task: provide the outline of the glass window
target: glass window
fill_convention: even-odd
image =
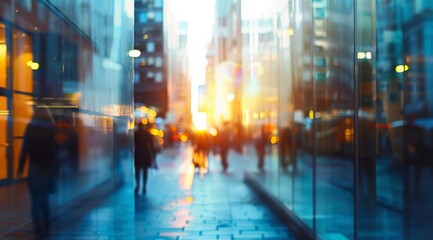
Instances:
[[[161,12],[156,12],[155,15],[155,22],[161,23],[163,20],[163,13]]]
[[[148,19],[147,17],[147,13],[145,12],[141,12],[139,13],[138,14],[138,21],[141,23],[146,23]]]
[[[18,30],[14,30],[13,35],[13,75],[14,77],[13,82],[13,86],[14,90],[16,90],[31,93],[33,90],[33,72],[39,69],[40,65],[37,61],[33,61],[32,39],[29,34]]]
[[[162,57],[156,57],[155,67],[162,67],[163,63]]]
[[[163,74],[161,72],[157,72],[155,76],[155,82],[159,83],[163,81]]]
[[[162,8],[163,6],[163,0],[154,0],[154,4],[156,8]]]
[[[148,64],[149,66],[153,66],[155,63],[155,58],[153,57],[148,57],[147,60],[148,60]]]
[[[148,20],[152,22],[153,21],[155,21],[155,12],[153,11],[149,11],[148,13],[147,11],[147,16]]]
[[[17,173],[19,159],[22,140],[23,135],[24,137],[25,129],[33,114],[32,107],[34,103],[33,94],[34,85],[33,72],[39,70],[40,65],[36,60],[35,62],[33,56],[32,39],[30,34],[18,30],[14,30],[13,33],[13,89],[18,92],[13,94],[13,115],[14,123],[13,127],[14,143],[14,151],[13,158],[14,174]]]
[[[3,180],[7,179],[8,175],[8,162],[6,152],[8,146],[7,133],[8,133],[7,126],[8,128],[7,122],[9,115],[9,111],[7,105],[7,98],[4,96],[0,96],[0,181]]]
[[[146,45],[146,51],[149,53],[155,52],[155,43],[153,42],[148,42]]]
[[[7,49],[5,33],[5,28],[4,24],[0,24],[0,89],[1,87],[5,88],[6,87],[7,77],[7,71],[6,66],[7,66],[6,62],[7,56]]]

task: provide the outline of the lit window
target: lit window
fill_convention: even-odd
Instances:
[[[154,1],[155,7],[159,8],[163,7],[163,0],[156,0]]]
[[[147,18],[147,14],[145,13],[141,13],[138,15],[138,19],[140,23],[146,23],[148,19]]]
[[[163,81],[163,76],[161,72],[157,72],[155,78],[155,82],[158,82],[159,83]]]
[[[157,12],[155,15],[155,22],[162,22],[163,20],[163,16],[162,12]]]
[[[147,13],[147,16],[148,20],[153,21],[155,18],[155,13],[151,11]]]
[[[149,42],[148,44],[147,42],[146,48],[147,52],[155,52],[155,43],[153,42]]]
[[[162,67],[163,63],[162,58],[161,57],[157,57],[156,60],[155,66],[158,67]]]

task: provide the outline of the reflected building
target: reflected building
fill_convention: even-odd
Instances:
[[[427,1],[366,1],[297,0],[293,1],[274,1],[260,5],[255,16],[243,19],[243,54],[242,62],[244,71],[243,82],[243,106],[244,126],[253,133],[257,131],[254,125],[268,123],[274,126],[273,134],[279,135],[280,143],[271,146],[265,162],[266,174],[254,174],[248,175],[286,206],[293,214],[306,235],[326,239],[422,239],[432,234],[429,226],[433,221],[433,213],[430,201],[433,197],[428,188],[432,177],[431,148],[431,113],[432,99],[430,79],[433,75],[429,67],[431,60],[430,41],[432,4]],[[266,102],[272,95],[276,98],[276,105]],[[277,115],[271,119],[272,111]],[[242,7],[247,7],[245,0]]]
[[[187,45],[188,39],[188,21],[180,16],[183,12],[179,12],[175,1],[165,1],[164,11],[166,16],[164,24],[165,28],[164,33],[165,34],[164,43],[166,47],[167,65],[166,63],[167,75],[168,110],[165,119],[165,123],[170,124],[177,125],[178,127],[185,128],[189,127],[192,122],[191,110],[191,83],[189,77],[189,65]]]
[[[224,121],[229,121],[235,124],[242,122],[240,108],[242,92],[242,66],[241,68],[242,56],[241,49],[242,49],[241,20],[241,0],[217,0],[215,3],[215,10],[212,40],[207,49],[207,61],[206,96],[209,101],[208,105],[203,109],[208,112],[210,125],[219,126]]]
[[[168,109],[168,97],[167,86],[168,88],[166,69],[165,47],[164,38],[164,0],[134,0],[135,3],[134,48],[140,51],[141,55],[135,59],[134,64],[135,73],[134,80],[134,101],[137,106],[143,105],[157,110],[158,116],[164,118]]]

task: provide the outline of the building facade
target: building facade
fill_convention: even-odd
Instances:
[[[133,76],[132,60],[127,54],[133,47],[133,1],[105,1],[103,5],[90,1],[37,1],[1,1],[0,6],[0,137],[0,185],[11,186],[15,184],[24,184],[27,175],[22,177],[17,175],[18,164],[24,133],[35,109],[44,107],[51,114],[55,122],[58,151],[63,153],[59,167],[58,190],[51,199],[54,206],[66,203],[122,174],[120,163],[122,158],[131,157],[132,152],[130,127],[133,110]]]
[[[134,82],[134,101],[137,106],[143,105],[154,109],[158,112],[158,116],[164,118],[168,108],[167,78],[166,71],[166,65],[164,35],[164,0],[135,0],[135,27],[134,48],[140,51],[141,55],[135,59],[134,66],[135,71]]]

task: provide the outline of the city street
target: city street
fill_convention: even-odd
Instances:
[[[231,150],[229,157],[229,171],[223,174],[218,157],[210,154],[210,168],[208,172],[202,171],[195,171],[191,163],[192,149],[189,145],[182,145],[178,148],[165,150],[158,155],[158,170],[150,170],[147,190],[147,194],[134,197],[133,191],[134,183],[132,167],[132,162],[125,162],[125,166],[131,169],[125,177],[125,184],[107,196],[106,194],[89,197],[73,205],[67,212],[63,211],[61,215],[55,216],[52,225],[52,232],[46,233],[47,239],[295,239],[285,226],[248,187],[243,181],[243,174],[246,170],[255,171],[256,163],[255,155],[248,154],[241,155]],[[31,223],[27,222],[17,229],[2,236],[2,239],[28,239],[33,237]]]

